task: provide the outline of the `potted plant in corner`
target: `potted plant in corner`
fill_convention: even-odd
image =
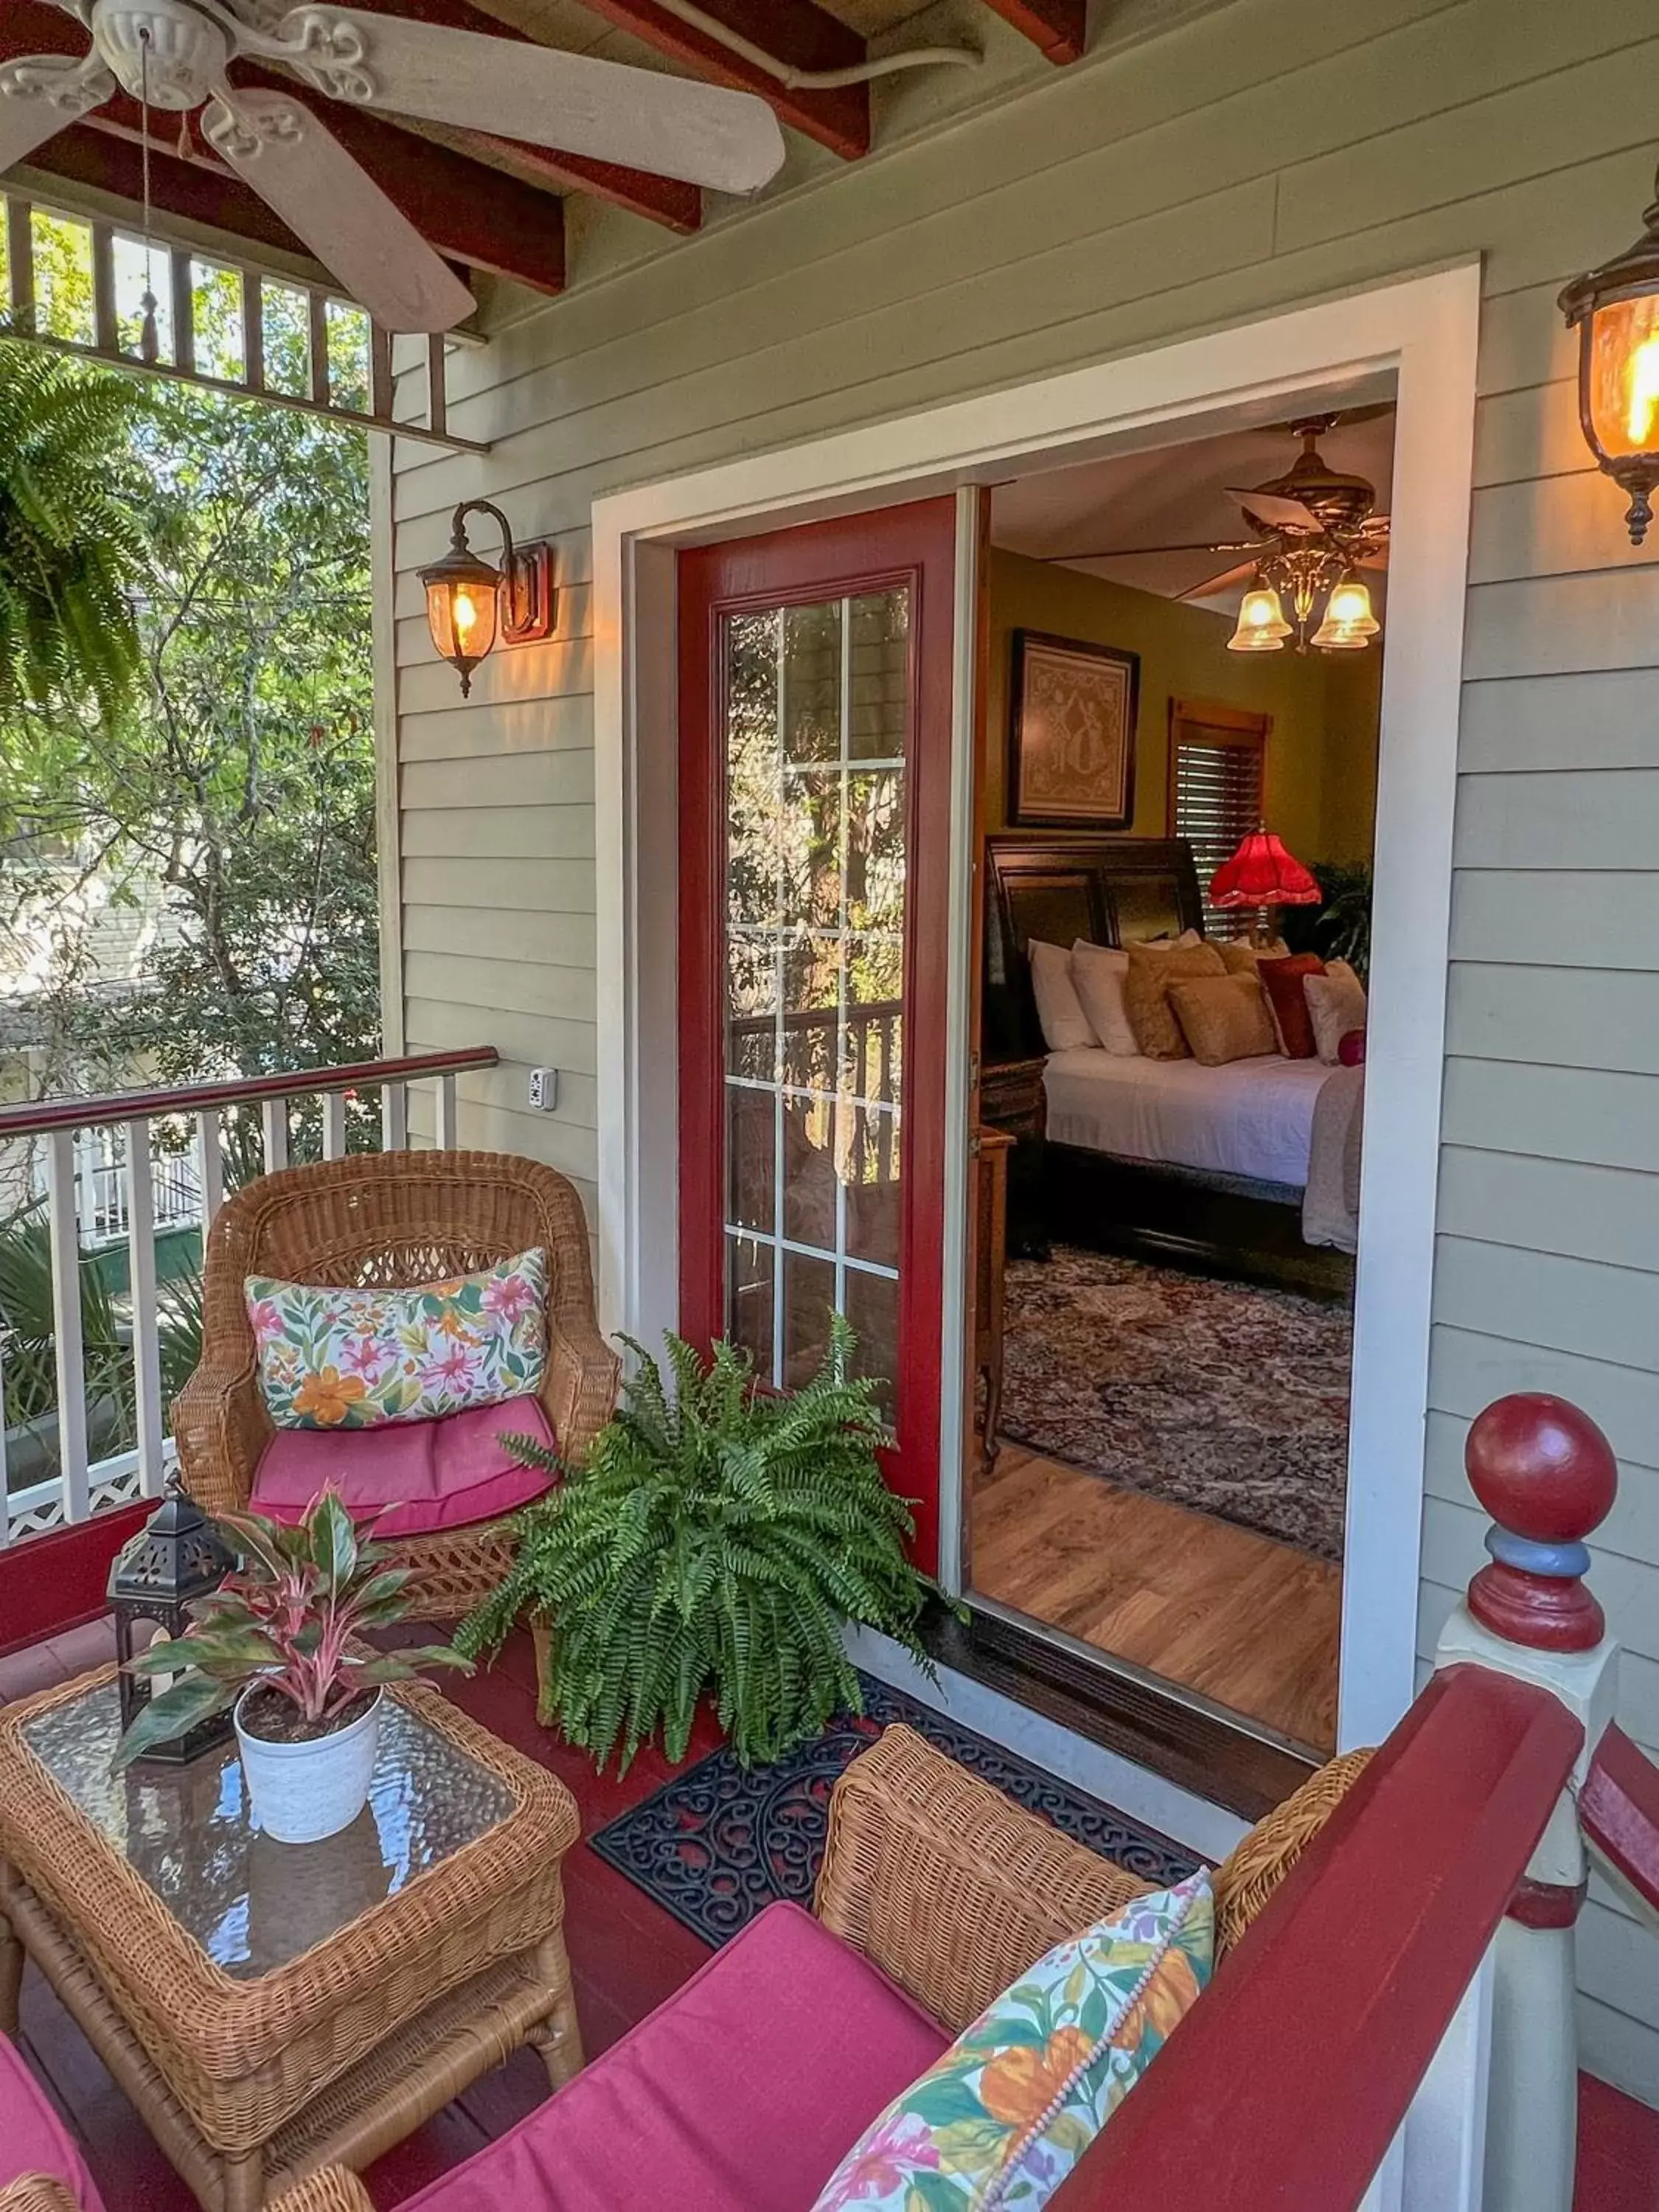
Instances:
[[[672,1395],[655,1362],[628,1339],[640,1362],[620,1411],[596,1439],[584,1466],[570,1471],[527,1438],[508,1440],[523,1461],[566,1479],[517,1518],[515,1562],[502,1583],[462,1625],[456,1643],[470,1656],[496,1650],[522,1613],[537,1623],[540,1716],[603,1764],[618,1747],[624,1769],[641,1744],[659,1731],[670,1759],[684,1756],[700,1698],[711,1693],[731,1745],[741,1762],[773,1761],[820,1732],[837,1712],[862,1710],[859,1678],[843,1648],[843,1625],[860,1622],[896,1639],[927,1668],[915,1623],[937,1585],[911,1565],[904,1548],[914,1527],[908,1504],[886,1487],[876,1454],[893,1440],[878,1412],[874,1383],[852,1376],[853,1333],[837,1316],[822,1371],[792,1395],[758,1388],[749,1357],[721,1341],[707,1364],[680,1338],[666,1337]]]
[[[337,1492],[325,1490],[291,1528],[249,1512],[223,1515],[218,1525],[243,1560],[240,1570],[192,1607],[192,1625],[180,1638],[155,1644],[128,1662],[133,1674],[177,1677],[142,1710],[122,1736],[113,1763],[117,1770],[231,1705],[252,1810],[264,1832],[285,1844],[321,1840],[350,1825],[367,1802],[377,1747],[383,1687],[432,1667],[470,1668],[471,1662],[450,1645],[432,1645],[383,1653],[353,1648],[352,1640],[366,1630],[392,1626],[406,1617],[414,1570],[388,1564],[388,1552],[363,1539]]]

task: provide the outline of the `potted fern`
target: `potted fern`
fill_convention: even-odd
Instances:
[[[670,1759],[684,1756],[700,1698],[711,1693],[732,1747],[744,1764],[774,1761],[820,1732],[837,1711],[862,1709],[858,1679],[843,1650],[842,1625],[854,1620],[887,1633],[928,1664],[915,1632],[919,1612],[937,1588],[905,1556],[913,1523],[908,1504],[884,1485],[876,1453],[892,1440],[878,1408],[873,1383],[852,1375],[853,1334],[837,1317],[822,1371],[789,1396],[758,1389],[749,1357],[721,1341],[707,1364],[680,1338],[666,1337],[672,1395],[659,1365],[628,1339],[640,1362],[621,1409],[597,1438],[584,1466],[571,1471],[528,1439],[512,1440],[523,1462],[566,1479],[517,1519],[515,1561],[503,1583],[462,1625],[456,1644],[471,1657],[495,1650],[522,1613],[537,1620],[540,1717],[602,1765],[617,1751],[624,1770],[641,1744],[659,1733]]]
[[[160,1641],[127,1663],[133,1674],[166,1678],[167,1686],[144,1705],[121,1739],[113,1761],[117,1770],[230,1706],[252,1808],[262,1830],[285,1844],[322,1840],[351,1824],[367,1801],[375,1759],[383,1686],[435,1666],[471,1668],[452,1646],[436,1645],[380,1652],[354,1646],[362,1631],[396,1625],[408,1615],[416,1570],[392,1564],[389,1552],[365,1540],[336,1491],[326,1489],[291,1528],[249,1511],[222,1515],[218,1525],[242,1559],[241,1569],[192,1607],[192,1625],[178,1639]]]

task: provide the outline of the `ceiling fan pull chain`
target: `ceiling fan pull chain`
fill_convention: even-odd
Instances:
[[[145,251],[145,289],[140,301],[143,312],[139,342],[140,357],[147,365],[155,365],[160,358],[160,344],[156,318],[158,303],[153,289],[153,255],[149,125],[149,69],[152,33],[147,26],[138,31],[141,51],[141,146],[143,234]]]

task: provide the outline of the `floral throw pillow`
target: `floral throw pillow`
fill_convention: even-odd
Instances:
[[[318,1287],[257,1277],[245,1279],[245,1296],[257,1346],[262,1393],[278,1428],[347,1429],[437,1418],[538,1391],[546,1364],[546,1254],[539,1247],[519,1254],[479,1273],[407,1289]]]
[[[1213,1904],[1209,1874],[1203,1869],[1171,1890],[1140,1896],[1115,1917],[1053,1948],[993,2004],[925,2074],[888,2107],[844,2159],[816,2203],[818,2212],[993,2212],[993,2207],[1036,2212],[1066,2178],[1210,1978],[1213,1954]]]

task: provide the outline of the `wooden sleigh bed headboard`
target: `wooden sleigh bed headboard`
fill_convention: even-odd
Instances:
[[[1202,908],[1192,851],[1187,841],[1080,833],[1063,837],[1012,834],[990,836],[986,844],[985,959],[981,1045],[988,1063],[1039,1055],[1045,1050],[1031,988],[1026,947],[1032,939],[1068,947],[1079,938],[1114,946],[1203,927]]]

